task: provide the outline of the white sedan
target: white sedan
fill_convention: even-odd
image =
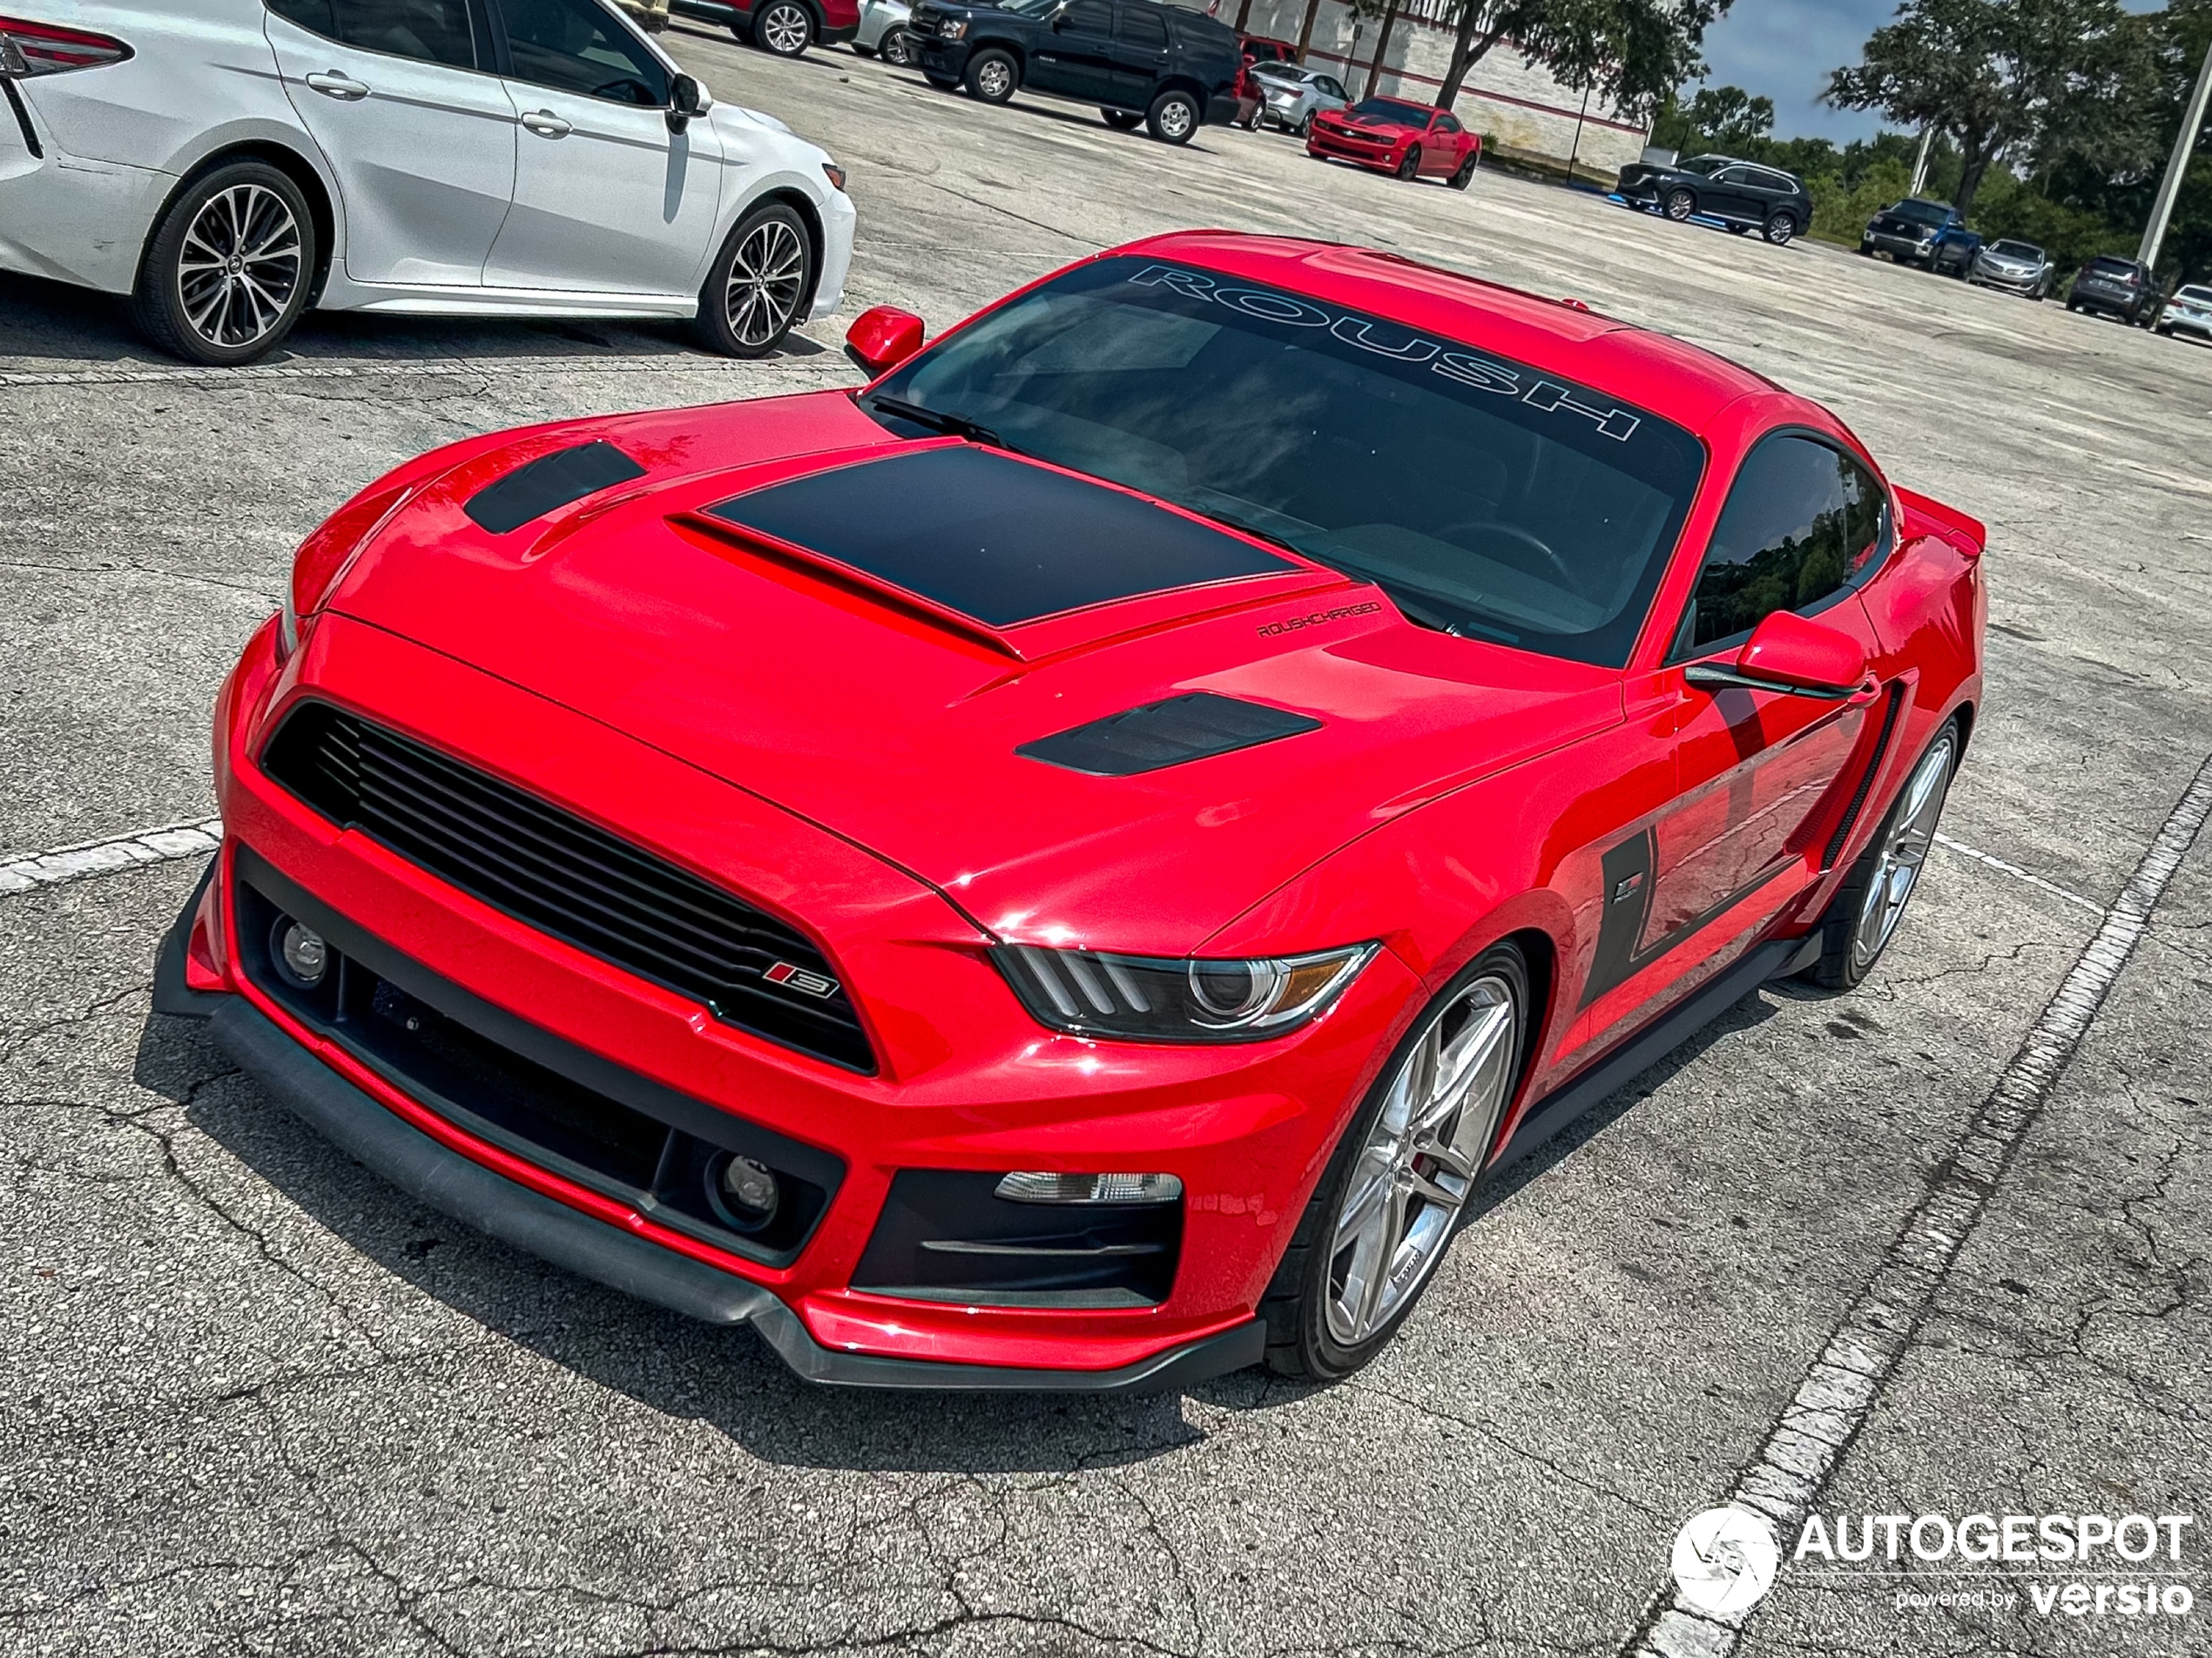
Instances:
[[[273,349],[307,307],[449,316],[693,318],[706,345],[743,357],[770,352],[795,322],[836,308],[849,266],[854,214],[835,162],[772,118],[713,101],[633,24],[601,0],[30,0],[36,17],[0,22],[0,267],[125,294],[145,334],[177,355],[213,366],[246,363]]]

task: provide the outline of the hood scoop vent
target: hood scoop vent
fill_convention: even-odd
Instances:
[[[1244,540],[1117,489],[987,449],[937,443],[763,487],[698,510],[698,519],[725,524],[989,630],[1005,630],[1069,610],[1211,582],[1296,572],[1300,567]]]
[[[551,453],[523,465],[474,494],[463,507],[468,516],[488,532],[507,534],[543,516],[598,491],[644,476],[646,469],[613,445],[604,441],[596,441]]]
[[[1027,758],[1091,775],[1116,777],[1136,775],[1271,742],[1321,728],[1322,721],[1281,709],[1199,691],[1140,706],[1017,746],[1015,752]]]

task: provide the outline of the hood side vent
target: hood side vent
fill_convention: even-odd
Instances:
[[[644,476],[646,469],[610,442],[595,441],[549,454],[521,467],[475,493],[464,506],[467,516],[489,532],[504,535],[542,516],[605,489]]]
[[[1320,728],[1323,721],[1281,709],[1199,691],[1146,704],[1017,746],[1015,752],[1027,758],[1091,775],[1116,777],[1136,775],[1271,742]]]

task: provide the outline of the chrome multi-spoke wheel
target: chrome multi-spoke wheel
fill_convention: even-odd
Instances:
[[[791,206],[773,201],[753,209],[732,233],[710,272],[701,296],[698,328],[706,343],[717,350],[744,357],[764,356],[779,343],[798,318],[813,289],[813,253],[805,227]]]
[[[185,229],[176,272],[179,295],[188,326],[206,342],[226,350],[253,347],[272,332],[285,317],[302,276],[303,237],[293,209],[274,190],[247,182],[226,188],[207,199]]]
[[[813,19],[805,8],[789,0],[778,0],[760,14],[754,25],[756,38],[768,51],[779,56],[795,57],[802,53],[812,41]]]
[[[1946,728],[1924,755],[1906,781],[1895,812],[1873,850],[1874,864],[1859,903],[1851,937],[1851,966],[1861,976],[1885,948],[1911,897],[1934,839],[1956,758],[1956,728]]]
[[[1350,1166],[1326,1248],[1322,1306],[1329,1338],[1339,1349],[1356,1350],[1386,1330],[1410,1304],[1438,1265],[1492,1147],[1517,1072],[1522,1013],[1519,987],[1503,971],[1482,974],[1460,987],[1428,1016],[1426,1025],[1399,1062]]]

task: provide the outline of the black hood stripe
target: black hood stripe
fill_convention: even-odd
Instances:
[[[1139,774],[1268,743],[1320,728],[1323,721],[1281,709],[1200,691],[1145,704],[1017,746],[1016,754],[1091,775],[1120,777]]]
[[[519,468],[474,494],[463,508],[469,517],[493,534],[506,534],[540,516],[607,488],[646,475],[644,468],[610,442],[596,441],[550,454]]]

